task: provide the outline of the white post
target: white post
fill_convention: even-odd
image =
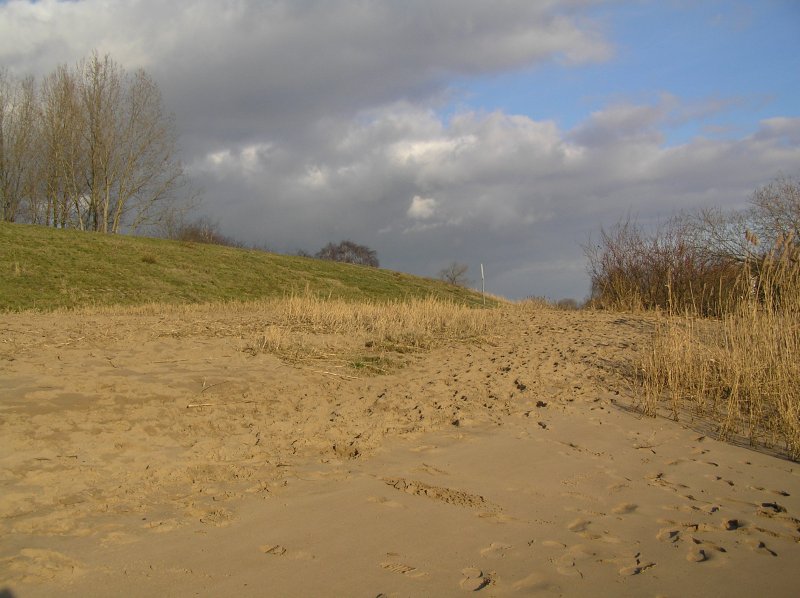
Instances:
[[[483,301],[484,307],[486,302],[485,299],[485,286],[484,267],[482,263],[481,262],[480,268],[481,272],[482,288]]]

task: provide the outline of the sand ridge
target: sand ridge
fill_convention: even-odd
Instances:
[[[796,463],[723,443],[667,420],[643,418],[622,408],[636,398],[620,370],[630,366],[652,329],[647,319],[608,313],[505,310],[484,343],[448,346],[407,356],[407,367],[374,377],[324,361],[288,363],[272,355],[247,351],[251,337],[263,327],[263,313],[180,314],[2,315],[0,325],[0,585],[19,595],[131,595],[217,593],[291,595],[458,595],[471,590],[487,595],[753,595],[791,595],[800,582],[800,476]],[[353,348],[370,340],[357,337],[333,340]]]

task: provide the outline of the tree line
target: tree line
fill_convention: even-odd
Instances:
[[[0,70],[0,219],[10,222],[18,221],[60,228],[76,228],[107,233],[132,232],[163,223],[172,216],[186,198],[178,194],[184,186],[183,170],[176,153],[177,135],[173,117],[164,110],[161,93],[155,81],[142,69],[129,73],[107,55],[101,56],[96,52],[73,67],[62,65],[38,82],[31,76],[20,78],[12,76],[7,70]]]
[[[591,278],[590,305],[601,308],[628,309],[654,309],[715,315],[729,311],[744,300],[780,302],[780,294],[797,283],[800,272],[800,179],[782,176],[755,190],[746,209],[726,212],[718,208],[705,209],[676,215],[653,229],[647,229],[631,217],[626,217],[609,229],[601,229],[599,240],[584,246]]]

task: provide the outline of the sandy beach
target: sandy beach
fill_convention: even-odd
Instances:
[[[481,343],[453,343],[396,356],[385,372],[342,367],[338,356],[372,342],[360,335],[318,335],[314,358],[288,360],[252,347],[265,325],[260,311],[204,309],[148,313],[0,314],[0,588],[5,596],[458,596],[473,591],[485,596],[795,596],[800,586],[800,466],[779,456],[712,439],[703,423],[643,417],[629,408],[637,400],[635,388],[622,374],[635,363],[653,328],[649,317],[578,311],[503,309]]]

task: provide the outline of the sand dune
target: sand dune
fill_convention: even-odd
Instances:
[[[457,596],[476,591],[482,595],[607,596],[795,596],[800,585],[800,470],[795,462],[711,439],[701,426],[641,417],[627,408],[637,397],[620,372],[634,362],[650,331],[648,319],[616,314],[510,309],[499,314],[487,340],[403,355],[406,365],[376,376],[343,367],[334,354],[290,362],[248,348],[253,335],[263,328],[263,314],[167,311],[163,314],[1,315],[0,329],[0,589],[14,596],[93,595]],[[324,340],[346,350],[370,341],[358,335]]]

